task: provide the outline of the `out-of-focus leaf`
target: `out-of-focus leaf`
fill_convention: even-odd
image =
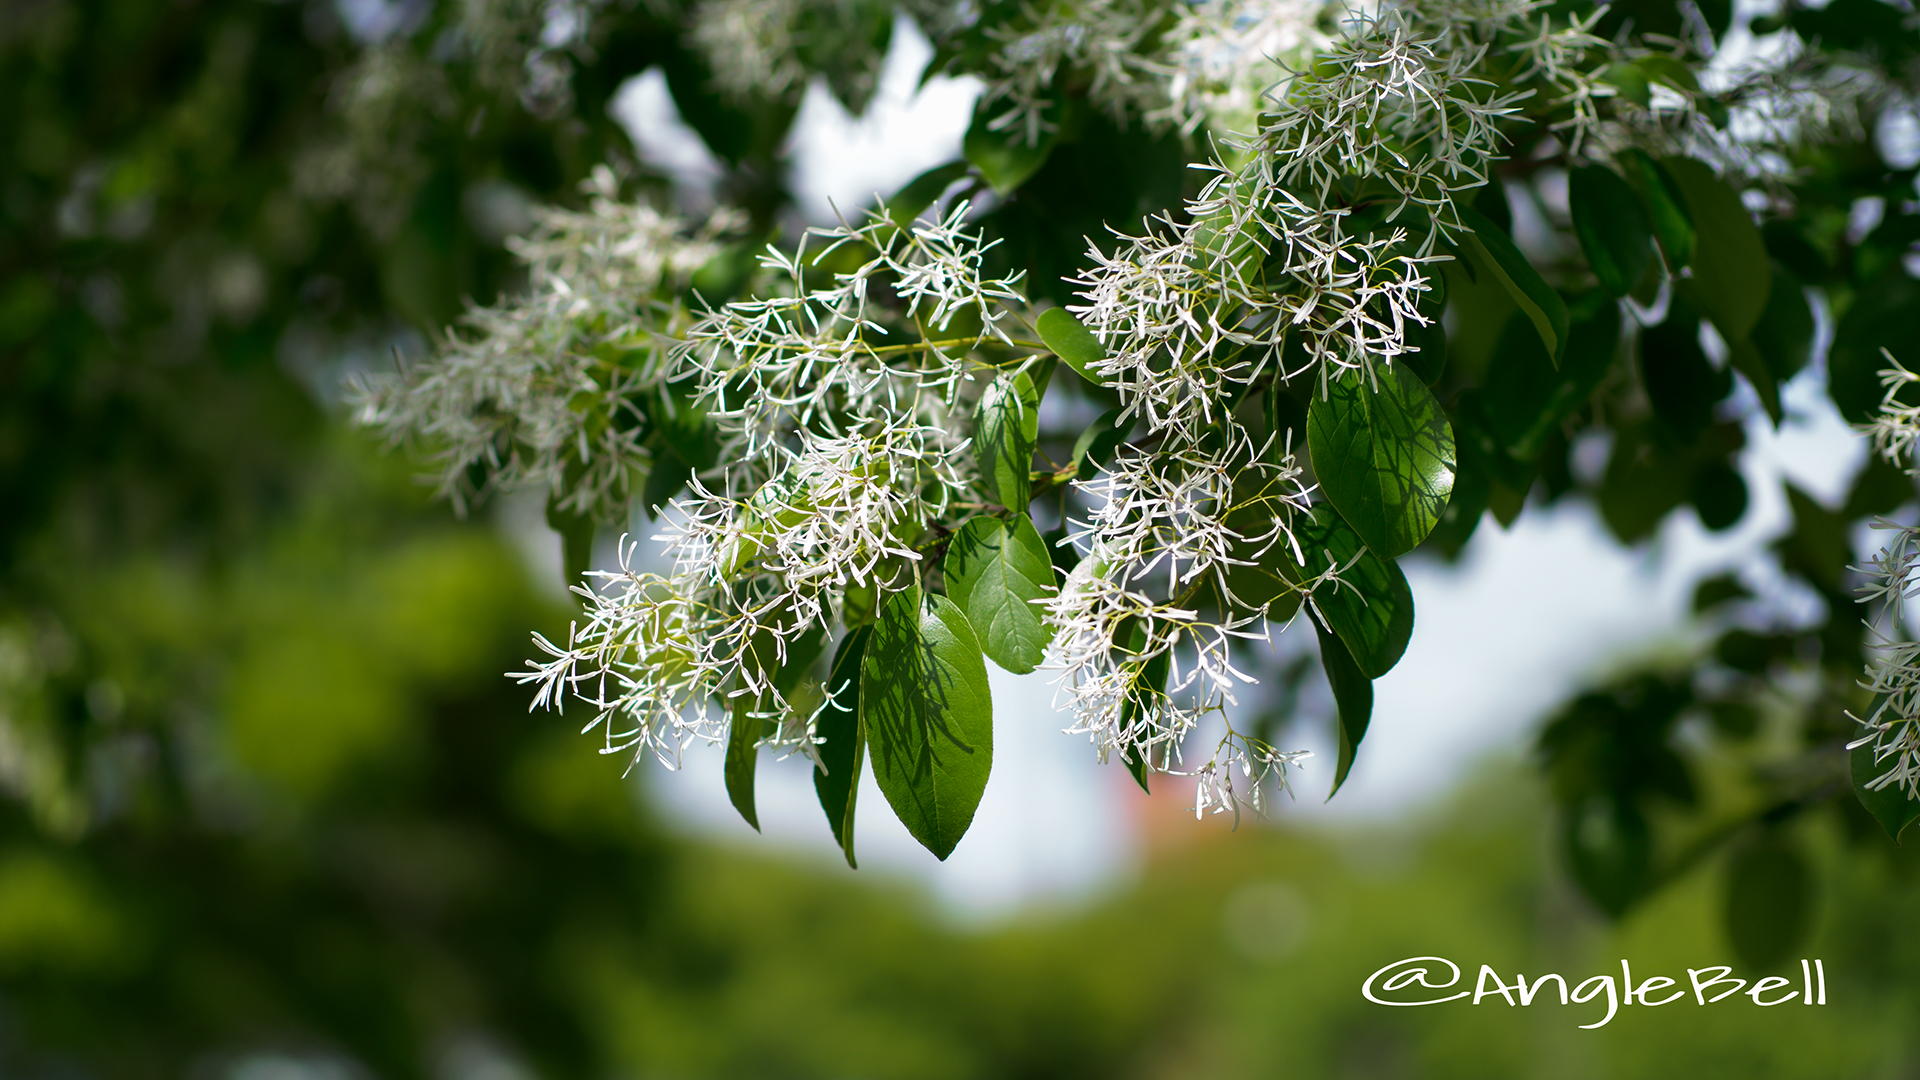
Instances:
[[[1747,337],[1765,307],[1773,279],[1763,240],[1740,196],[1703,163],[1687,157],[1669,157],[1662,162],[1682,192],[1695,234],[1690,276],[1680,284],[1701,312],[1713,321],[1723,337],[1730,341]]]
[[[1543,279],[1504,231],[1472,209],[1459,208],[1460,219],[1472,232],[1461,236],[1462,245],[1479,263],[1483,271],[1492,273],[1532,322],[1557,367],[1567,343],[1569,318],[1565,302]]]
[[[1727,867],[1725,921],[1729,940],[1741,964],[1762,971],[1772,969],[1795,953],[1804,940],[1811,924],[1812,877],[1805,858],[1789,838],[1770,828],[1750,842],[1736,848]]]
[[[1085,481],[1092,478],[1103,466],[1111,464],[1114,451],[1127,440],[1132,424],[1121,421],[1122,407],[1117,407],[1102,414],[1076,440],[1071,460],[1077,479]]]
[[[1669,269],[1676,272],[1689,263],[1694,248],[1694,225],[1681,189],[1664,165],[1638,150],[1626,150],[1616,158],[1645,207]]]
[[[1028,143],[1026,127],[1018,125],[996,130],[991,126],[995,117],[989,115],[988,107],[983,103],[977,110],[963,141],[963,151],[967,160],[975,166],[995,192],[1003,196],[1012,193],[1043,167],[1054,147],[1056,135],[1053,131],[1042,132],[1037,143]]]
[[[1628,295],[1644,274],[1653,254],[1651,227],[1633,190],[1616,174],[1605,166],[1591,165],[1573,169],[1569,178],[1569,201],[1574,230],[1589,265],[1605,291],[1614,298]]]
[[[922,173],[902,188],[886,205],[889,219],[902,229],[907,228],[940,197],[947,188],[967,174],[968,162],[958,161],[932,168]]]
[[[1852,423],[1868,423],[1878,411],[1883,395],[1878,374],[1889,365],[1880,350],[1888,349],[1896,360],[1912,368],[1920,359],[1920,283],[1898,268],[1891,268],[1859,291],[1836,328],[1828,359],[1830,392],[1843,417]]]

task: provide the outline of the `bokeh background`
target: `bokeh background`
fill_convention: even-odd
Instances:
[[[862,870],[845,868],[814,802],[804,762],[767,763],[756,835],[725,804],[718,752],[690,754],[681,773],[600,757],[571,718],[528,711],[520,670],[532,630],[562,634],[572,610],[540,501],[503,500],[460,520],[414,481],[412,464],[352,429],[340,392],[347,373],[423,354],[469,299],[488,302],[520,281],[505,244],[540,202],[576,203],[587,171],[615,162],[634,190],[695,213],[723,197],[790,231],[855,209],[956,154],[978,85],[922,72],[933,52],[908,19],[885,26],[884,63],[858,116],[821,80],[774,116],[714,108],[698,135],[675,101],[705,101],[671,9],[621,8],[621,32],[584,43],[575,26],[606,5],[366,0],[13,0],[0,25],[0,1077],[314,1080],[614,1077],[1666,1077],[1894,1077],[1920,1075],[1920,854],[1886,845],[1868,855],[1827,817],[1800,826],[1819,881],[1807,954],[1825,960],[1830,1006],[1631,1009],[1594,1032],[1595,1006],[1380,1008],[1359,995],[1369,972],[1408,955],[1584,979],[1629,959],[1642,976],[1734,961],[1721,918],[1736,880],[1713,858],[1616,922],[1585,902],[1557,862],[1533,739],[1553,707],[1616,671],[1689,663],[1709,636],[1692,605],[1701,579],[1782,580],[1768,547],[1789,520],[1778,479],[1838,503],[1866,457],[1824,396],[1818,363],[1788,388],[1788,424],[1752,423],[1742,464],[1755,500],[1737,528],[1710,534],[1684,511],[1639,547],[1618,546],[1579,497],[1478,532],[1459,558],[1408,566],[1421,613],[1407,661],[1379,684],[1374,728],[1347,788],[1327,803],[1331,707],[1299,631],[1278,632],[1246,708],[1286,711],[1286,744],[1319,752],[1267,821],[1195,820],[1177,783],[1146,796],[1062,729],[1046,679],[995,676],[998,761],[974,830],[944,865],[912,843],[871,789],[861,800]],[[1784,727],[1741,751],[1758,759],[1794,738]],[[1818,603],[1782,584],[1772,604]]]

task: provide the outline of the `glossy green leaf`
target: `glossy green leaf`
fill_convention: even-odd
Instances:
[[[999,375],[987,388],[976,410],[973,448],[981,475],[989,491],[1001,504],[1018,513],[1024,513],[1030,500],[1032,459],[1038,432],[1038,397],[1026,372]]]
[[[1031,672],[1042,660],[1051,635],[1041,620],[1042,611],[1032,603],[1055,592],[1055,575],[1045,543],[1024,513],[1009,526],[994,517],[978,516],[965,523],[950,541],[942,565],[949,596],[966,615],[987,657],[1016,675]]]
[[[1896,784],[1874,790],[1867,786],[1886,772],[1892,763],[1876,763],[1873,745],[1865,744],[1850,751],[1850,774],[1854,795],[1894,841],[1899,841],[1903,832],[1915,821],[1920,819],[1920,800],[1914,800]]]
[[[1495,277],[1533,323],[1554,362],[1558,364],[1567,344],[1569,318],[1565,302],[1544,280],[1503,230],[1472,209],[1458,207],[1460,219],[1472,232],[1460,236],[1462,246],[1484,271]]]
[[[829,699],[816,721],[816,733],[822,740],[818,748],[821,767],[815,770],[813,778],[816,794],[850,867],[858,868],[854,853],[854,821],[860,774],[864,765],[866,749],[860,718],[859,701],[861,660],[873,628],[867,625],[851,631],[842,639],[834,657],[826,688]]]
[[[1371,379],[1365,371],[1349,370],[1328,381],[1326,396],[1313,399],[1308,414],[1308,444],[1313,467],[1328,498],[1377,555],[1390,559],[1418,545],[1439,521],[1453,486],[1456,461],[1453,434],[1442,407],[1418,376],[1403,365],[1380,365]]]
[[[1312,604],[1348,648],[1354,662],[1368,678],[1380,678],[1395,666],[1407,647],[1414,624],[1414,603],[1406,578],[1395,561],[1381,558],[1363,547],[1359,537],[1332,508],[1324,504],[1315,507],[1310,519],[1296,525],[1296,532],[1309,562],[1302,577],[1320,574],[1330,565],[1342,567],[1339,585],[1323,584],[1312,592]],[[1301,568],[1288,566],[1285,572],[1301,575]]]
[[[1740,964],[1763,972],[1773,969],[1796,953],[1811,927],[1812,875],[1804,856],[1788,837],[1770,828],[1761,835],[1734,849],[1727,869],[1725,917],[1729,941]]]
[[[1602,288],[1614,298],[1628,295],[1644,274],[1653,254],[1651,227],[1637,198],[1624,180],[1605,166],[1593,165],[1571,170],[1568,195],[1573,226],[1583,252]]]
[[[1127,690],[1122,702],[1119,722],[1121,730],[1128,730],[1146,714],[1150,715],[1157,710],[1158,699],[1164,697],[1171,667],[1171,651],[1163,651],[1142,661],[1126,664]],[[1148,779],[1151,764],[1147,759],[1147,750],[1138,746],[1130,746],[1125,749],[1125,762],[1130,773],[1144,792],[1151,793]]]
[[[1369,724],[1373,700],[1373,683],[1358,666],[1350,652],[1337,634],[1331,632],[1316,619],[1314,623],[1322,664],[1334,696],[1337,714],[1337,758],[1332,786],[1328,796],[1329,801],[1347,778]]]
[[[973,164],[996,193],[1004,196],[1014,191],[1042,167],[1051,153],[1056,140],[1054,131],[1042,132],[1037,143],[1029,144],[1025,125],[1015,125],[997,131],[991,126],[993,119],[984,106],[977,110],[963,141],[963,151],[967,160]]]
[[[1114,453],[1126,440],[1132,428],[1132,421],[1121,421],[1122,407],[1117,407],[1104,413],[1082,432],[1076,441],[1071,460],[1077,479],[1089,480],[1103,467],[1112,463]]]
[[[1616,158],[1645,208],[1655,236],[1659,241],[1669,269],[1676,272],[1690,262],[1694,244],[1694,226],[1683,194],[1677,183],[1664,166],[1639,150],[1626,150]]]
[[[1768,256],[1759,230],[1737,192],[1720,180],[1706,164],[1689,158],[1669,157],[1662,162],[1682,192],[1695,233],[1690,276],[1681,283],[1695,306],[1712,321],[1726,340],[1745,338],[1753,328],[1767,302],[1773,279]]]
[[[1675,89],[1691,93],[1699,93],[1700,87],[1692,69],[1687,63],[1668,56],[1654,55],[1641,58],[1636,63],[1648,76]]]
[[[1102,385],[1102,379],[1091,370],[1091,365],[1105,358],[1106,351],[1095,335],[1063,308],[1051,308],[1041,314],[1036,321],[1036,328],[1043,342],[1084,379],[1096,385]]]
[[[916,584],[886,600],[861,663],[860,713],[876,781],[899,818],[913,836],[941,860],[949,856],[970,825],[990,774],[992,747],[992,710],[984,657],[977,638],[961,609],[945,597],[925,594]]]
[[[759,716],[760,698],[752,694],[741,694],[730,701],[731,723],[724,767],[725,786],[731,803],[751,827],[759,831],[755,801],[755,779],[758,755],[757,746],[764,724],[763,718]]]

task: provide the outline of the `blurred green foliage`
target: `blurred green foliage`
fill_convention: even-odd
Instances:
[[[1646,972],[1733,961],[1720,912],[1735,901],[1713,869],[1739,856],[1677,843],[1620,856],[1637,868],[1622,922],[1604,924],[1550,871],[1560,826],[1542,826],[1548,794],[1505,772],[1425,828],[1321,837],[1256,829],[1151,855],[1139,884],[1086,910],[971,934],[944,927],[921,897],[885,881],[747,856],[665,835],[564,718],[527,717],[524,693],[499,675],[519,666],[527,629],[566,621],[492,534],[428,505],[395,459],[382,459],[327,413],[338,360],[380,362],[516,281],[500,239],[533,201],[566,201],[591,165],[628,153],[605,109],[621,77],[658,64],[687,118],[727,165],[726,196],[769,225],[784,201],[777,156],[796,102],[722,100],[679,40],[678,14],[641,5],[615,8],[591,42],[531,73],[543,9],[520,1],[423,6],[413,33],[359,43],[321,0],[22,0],[0,11],[0,1077],[1880,1076],[1913,1070],[1920,1059],[1920,882],[1912,849],[1893,848],[1822,777],[1780,779],[1755,747],[1756,701],[1806,667],[1810,648],[1831,675],[1858,669],[1858,636],[1838,571],[1848,521],[1912,494],[1870,469],[1841,512],[1795,494],[1796,531],[1780,542],[1784,565],[1813,584],[1834,613],[1829,623],[1776,636],[1723,637],[1725,688],[1643,710],[1642,676],[1580,701],[1543,747],[1563,804],[1580,797],[1685,833],[1670,804],[1697,787],[1749,840],[1794,851],[1812,880],[1807,954],[1826,957],[1834,1006],[1758,1011],[1738,1004],[1621,1016],[1598,1032],[1576,1031],[1573,1007],[1384,1009],[1361,1000],[1364,975],[1388,961],[1435,952],[1509,971],[1607,971],[1621,954]],[[1076,113],[1058,149],[993,223],[1012,240],[1002,251],[1055,283],[1102,221],[1129,219],[1177,201],[1190,148]],[[1800,281],[1859,284],[1861,311],[1905,310],[1907,215],[1851,245],[1839,234],[1859,177],[1909,192],[1866,146],[1840,146],[1813,176],[1833,193],[1804,217],[1767,232],[1770,253]],[[1626,743],[1668,758],[1688,708],[1708,712],[1725,745],[1692,758],[1695,784],[1606,766]],[[1686,491],[1639,491],[1607,516],[1624,540],[1643,535]],[[1501,322],[1459,336],[1452,379],[1485,366]],[[1757,742],[1790,749],[1836,732],[1778,721]],[[1554,498],[1566,440],[1547,444],[1540,471]],[[1693,452],[1627,432],[1656,462]],[[1803,715],[1832,715],[1839,691],[1819,690]],[[1873,337],[1861,319],[1841,321],[1842,346]],[[1477,516],[1443,538],[1457,550]],[[1839,810],[1799,814],[1816,795]]]

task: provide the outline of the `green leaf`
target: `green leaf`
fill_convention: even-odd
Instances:
[[[1604,290],[1613,297],[1623,297],[1631,291],[1644,274],[1653,254],[1650,224],[1632,190],[1619,176],[1605,166],[1594,165],[1573,169],[1569,179],[1569,201],[1574,230],[1586,258]]]
[[[1650,105],[1650,90],[1647,75],[1637,66],[1628,62],[1620,62],[1611,65],[1601,73],[1599,78],[1617,88],[1619,97],[1646,108]]]
[[[1886,772],[1890,765],[1876,762],[1873,745],[1865,744],[1850,751],[1850,773],[1854,793],[1861,804],[1897,843],[1907,827],[1920,818],[1920,801],[1913,800],[1896,784],[1876,790],[1869,789],[1868,784]]]
[[[1701,89],[1690,65],[1671,57],[1654,55],[1640,58],[1636,64],[1650,77],[1675,89],[1691,93],[1698,93]]]
[[[1131,421],[1123,424],[1121,420],[1122,407],[1117,407],[1104,413],[1078,437],[1074,446],[1071,463],[1079,480],[1089,480],[1106,464],[1111,464],[1113,454],[1126,440],[1132,428]]]
[[[1772,283],[1765,306],[1749,337],[1775,382],[1786,382],[1796,375],[1810,360],[1815,329],[1814,317],[1803,288],[1796,278],[1777,263],[1772,266]]]
[[[1063,308],[1050,308],[1039,316],[1036,322],[1036,328],[1043,342],[1085,380],[1095,385],[1103,385],[1103,380],[1091,370],[1091,365],[1105,358],[1106,351],[1095,335]]]
[[[1671,271],[1676,272],[1689,263],[1694,246],[1694,226],[1684,197],[1676,181],[1664,166],[1639,150],[1627,150],[1618,155],[1616,159],[1642,201]]]
[[[976,410],[973,448],[984,483],[1000,504],[1017,513],[1024,513],[1030,501],[1032,460],[1038,432],[1038,397],[1026,373],[1001,374],[988,386]]]
[[[944,861],[969,827],[989,777],[992,748],[992,708],[984,659],[976,635],[958,606],[942,596],[926,595],[916,584],[886,600],[861,664],[860,712],[877,782],[901,821],[918,841]]]
[[[1314,470],[1328,498],[1377,555],[1390,559],[1416,546],[1438,522],[1453,486],[1456,461],[1453,434],[1440,403],[1412,371],[1399,364],[1376,366],[1377,391],[1365,370],[1349,370],[1328,381],[1326,396],[1313,399],[1308,415],[1308,445]]]
[[[858,869],[854,854],[855,807],[866,750],[864,731],[860,722],[860,666],[872,628],[866,625],[849,632],[842,640],[836,652],[826,687],[829,700],[816,722],[821,767],[813,773],[816,794],[850,867]]]
[[[824,649],[826,640],[826,629],[817,623],[811,625],[787,644],[785,660],[772,679],[773,686],[783,697],[789,695],[805,676]]]
[[[1555,364],[1559,363],[1567,343],[1569,318],[1565,302],[1541,277],[1504,231],[1473,210],[1465,207],[1457,207],[1460,219],[1473,232],[1460,235],[1461,245],[1483,268],[1497,279],[1534,324]]]
[[[1322,585],[1311,594],[1313,607],[1346,645],[1352,658],[1368,678],[1379,678],[1393,668],[1408,646],[1414,622],[1414,603],[1406,578],[1396,563],[1363,548],[1360,538],[1332,508],[1324,504],[1314,508],[1311,518],[1295,527],[1308,559],[1305,575],[1319,574],[1331,563],[1342,567],[1340,585]],[[1289,566],[1288,573],[1302,572]]]
[[[1698,309],[1711,319],[1727,341],[1747,337],[1765,306],[1773,279],[1769,259],[1759,230],[1737,192],[1720,180],[1706,164],[1689,158],[1669,156],[1663,163],[1683,194],[1695,235],[1690,277],[1680,283]]]
[[[966,161],[956,161],[927,170],[903,187],[886,204],[887,216],[898,228],[907,228],[955,182],[963,178],[969,169]]]
[[[1795,953],[1804,940],[1811,925],[1812,876],[1804,856],[1779,830],[1769,829],[1752,841],[1735,849],[1728,866],[1725,917],[1729,941],[1742,965],[1762,971],[1772,970]]]
[[[1315,618],[1313,622],[1319,644],[1322,665],[1327,675],[1336,704],[1338,753],[1332,786],[1328,796],[1329,801],[1347,778],[1369,723],[1373,699],[1373,683],[1360,668],[1340,638]]]
[[[1144,715],[1157,711],[1158,699],[1164,697],[1171,667],[1171,650],[1164,650],[1152,657],[1127,664],[1127,690],[1122,703],[1119,722],[1122,731],[1128,730]],[[1130,773],[1144,792],[1151,794],[1148,778],[1150,766],[1145,748],[1135,745],[1123,749],[1124,759]],[[1137,635],[1140,644],[1144,644],[1144,635]]]
[[[977,109],[963,142],[963,153],[998,195],[1009,195],[1041,168],[1049,157],[1056,140],[1055,132],[1042,132],[1038,144],[1027,143],[1025,125],[1015,125],[1003,130],[993,130],[985,105]]]
[[[1016,675],[1030,673],[1043,659],[1050,635],[1041,619],[1041,611],[1031,603],[1054,593],[1055,575],[1045,544],[1026,514],[1020,514],[1010,528],[996,518],[981,516],[969,519],[951,539],[942,566],[949,596],[964,611],[988,658]]]
[[[550,528],[559,534],[562,540],[564,583],[569,586],[580,583],[591,564],[595,525],[591,518],[559,509],[560,496],[551,495],[546,510],[546,520]]]
[[[763,718],[754,714],[759,710],[760,698],[752,694],[740,694],[730,702],[731,722],[724,769],[725,785],[730,801],[749,825],[758,831],[754,784],[758,757],[757,746],[764,723]]]
[[[1906,274],[1902,268],[1893,267],[1859,290],[1837,325],[1828,357],[1830,392],[1844,419],[1854,423],[1868,423],[1878,412],[1884,393],[1877,376],[1889,365],[1881,350],[1888,349],[1896,359],[1911,368],[1920,357],[1920,283]]]

